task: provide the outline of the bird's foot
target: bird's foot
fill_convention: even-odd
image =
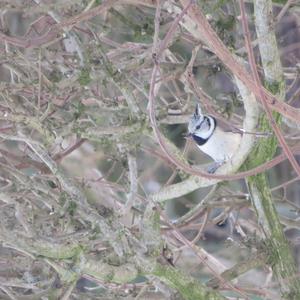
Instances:
[[[215,173],[218,168],[224,164],[224,161],[220,162],[215,162],[208,166],[207,168],[207,172],[211,174]]]

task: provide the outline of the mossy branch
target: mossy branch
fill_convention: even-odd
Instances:
[[[269,183],[265,173],[248,178],[247,182],[253,205],[258,216],[258,221],[264,232],[269,245],[269,254],[270,262],[275,273],[279,280],[282,292],[289,295],[289,299],[300,299],[300,282],[296,275],[296,265],[287,240],[284,234],[282,226],[272,198]],[[279,98],[284,99],[285,86],[283,82],[283,74],[275,36],[273,29],[272,1],[254,0],[255,20],[255,24],[259,42],[259,46],[266,83],[266,87]],[[268,138],[260,140],[249,156],[245,164],[246,168],[251,168],[261,164],[266,161],[272,159],[277,148],[277,137],[274,135]],[[271,127],[265,113],[260,118],[260,130],[265,131],[270,131]],[[277,113],[273,115],[278,126],[281,122],[281,116]]]
[[[168,285],[176,289],[180,292],[184,299],[189,300],[224,300],[225,298],[219,293],[208,288],[202,284],[198,281],[184,274],[179,270],[170,266],[156,265],[155,269],[153,273],[155,275]]]

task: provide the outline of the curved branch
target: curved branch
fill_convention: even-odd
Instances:
[[[236,77],[244,83],[246,87],[260,99],[262,92],[267,102],[271,109],[276,111],[298,123],[300,120],[300,110],[292,107],[289,105],[281,101],[275,96],[270,93],[267,89],[263,88],[253,80],[251,76],[244,66],[238,62],[238,61],[227,48],[212,28],[205,16],[199,8],[197,4],[192,4],[188,11],[186,18],[183,20],[182,25],[192,34],[198,39],[204,40],[207,45],[209,46],[211,51],[216,54],[223,63]],[[190,2],[187,0],[179,0],[184,8]]]
[[[252,135],[244,134],[241,141],[241,144],[237,152],[233,158],[217,170],[217,174],[205,174],[205,176],[199,177],[202,173],[195,174],[194,169],[192,169],[193,173],[189,172],[189,168],[184,170],[191,173],[199,176],[192,176],[186,180],[179,183],[167,186],[157,193],[152,195],[152,199],[155,201],[164,201],[170,199],[179,197],[189,193],[201,187],[206,187],[215,184],[221,180],[239,179],[247,175],[247,172],[243,172],[233,175],[222,175],[225,174],[231,174],[238,170],[250,152],[255,141],[255,137]],[[238,79],[237,84],[244,102],[245,116],[243,127],[245,131],[255,131],[258,120],[258,106],[253,93],[252,95]]]

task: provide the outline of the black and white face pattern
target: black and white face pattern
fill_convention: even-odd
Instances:
[[[203,115],[199,104],[197,104],[194,114],[191,119],[188,125],[188,129],[189,133],[193,138],[198,145],[200,146],[206,143],[213,133],[215,129],[216,125],[216,120],[212,117],[207,115]]]

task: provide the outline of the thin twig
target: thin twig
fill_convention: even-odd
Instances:
[[[287,12],[291,5],[295,3],[295,0],[288,0],[283,7],[276,17],[276,22],[279,22],[281,19],[286,13]]]
[[[239,0],[240,7],[242,19],[242,23],[245,35],[245,42],[253,78],[257,86],[260,90],[260,94],[259,96],[263,105],[264,109],[269,120],[271,126],[279,142],[282,147],[284,152],[299,177],[300,175],[300,168],[297,161],[294,156],[292,152],[286,142],[281,131],[276,122],[273,116],[265,95],[262,90],[262,86],[260,80],[257,69],[253,50],[251,44],[251,39],[248,25],[246,17],[245,8],[243,0]]]
[[[262,93],[263,93],[267,102],[270,106],[274,110],[278,112],[297,123],[299,123],[300,117],[300,110],[292,107],[284,102],[279,100],[266,89],[257,84],[249,74],[249,73],[237,60],[230,51],[224,44],[220,39],[216,33],[212,28],[205,16],[199,8],[197,4],[192,4],[188,11],[189,16],[194,23],[198,25],[197,32],[203,37],[205,41],[209,46],[212,52],[214,52],[219,58],[235,76],[243,82],[249,90],[255,94],[260,99]],[[189,0],[180,0],[184,8],[189,2]]]

